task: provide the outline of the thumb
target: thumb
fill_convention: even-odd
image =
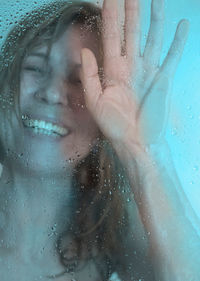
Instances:
[[[93,115],[96,110],[99,98],[102,93],[102,89],[98,72],[98,67],[96,58],[92,51],[86,48],[85,48],[81,50],[81,62],[82,66],[81,73],[81,81],[84,89],[86,106]]]

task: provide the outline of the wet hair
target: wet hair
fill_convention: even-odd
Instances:
[[[66,267],[66,271],[62,273],[80,270],[88,260],[93,259],[98,266],[99,271],[103,280],[107,280],[112,271],[130,271],[130,263],[128,268],[126,256],[127,248],[123,242],[129,230],[129,221],[126,207],[128,199],[130,195],[130,186],[124,169],[108,140],[101,134],[96,145],[91,150],[88,156],[77,165],[74,174],[77,191],[77,206],[73,216],[73,221],[70,227],[70,231],[66,230],[58,239],[57,247],[60,257],[60,262]],[[21,116],[19,104],[20,78],[20,73],[22,62],[26,55],[34,48],[42,43],[47,43],[49,53],[53,43],[61,36],[70,24],[79,24],[83,28],[83,32],[95,32],[99,42],[99,50],[103,55],[101,44],[102,21],[101,14],[101,9],[90,3],[79,1],[58,1],[42,6],[23,17],[17,25],[12,29],[3,45],[0,60],[1,65],[0,78],[0,102],[1,110],[6,118],[9,118],[9,114],[14,111],[20,123],[21,121]],[[73,242],[76,246],[76,253],[73,258],[69,259],[66,254],[69,244]]]

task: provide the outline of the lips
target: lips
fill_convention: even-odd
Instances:
[[[22,121],[25,127],[33,129],[35,133],[48,135],[62,136],[62,137],[67,135],[68,133],[69,135],[69,129],[61,125],[44,120],[37,118],[39,119],[33,119],[26,115],[22,115]]]

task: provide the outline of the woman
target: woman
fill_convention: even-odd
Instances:
[[[117,0],[104,0],[102,12],[92,4],[76,1],[51,3],[25,17],[21,21],[10,33],[2,49],[1,76],[1,158],[3,165],[1,181],[0,211],[1,221],[1,257],[0,264],[1,280],[88,280],[162,280],[199,280],[199,263],[196,257],[200,244],[199,238],[193,227],[195,216],[183,195],[175,173],[171,165],[170,155],[162,134],[166,113],[166,95],[169,90],[173,76],[187,37],[188,24],[185,20],[180,22],[170,50],[163,64],[159,66],[163,30],[163,1],[157,0],[152,1],[151,25],[144,53],[140,55],[140,27],[138,22],[139,6],[137,0],[125,0],[125,35],[122,45],[118,25]],[[159,159],[154,143],[159,143],[163,159]],[[187,245],[188,238],[193,240],[193,244]],[[189,220],[185,217],[185,212],[190,212]]]

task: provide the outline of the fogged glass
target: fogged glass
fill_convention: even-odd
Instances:
[[[184,164],[179,157],[179,145],[187,135],[181,134],[182,122],[178,117],[178,109],[168,97],[173,93],[172,82],[183,96],[185,73],[181,73],[180,65],[184,66],[184,55],[187,54],[189,25],[188,20],[178,21],[187,16],[187,8],[179,18],[174,16],[170,9],[177,5],[168,1],[165,8],[167,16],[164,22],[164,1],[154,0],[150,3],[127,0],[123,4],[116,1],[106,0],[101,2],[69,1],[6,2],[1,3],[2,33],[1,41],[0,104],[1,181],[0,196],[0,281],[19,280],[23,281],[44,280],[116,281],[143,280],[175,280],[180,273],[180,280],[197,280],[198,266],[191,269],[190,264],[178,254],[183,250],[182,256],[191,253],[194,247],[186,246],[186,241],[191,237],[199,249],[198,220],[191,207],[192,197],[186,198],[188,184],[177,177],[175,165],[180,178],[180,171]],[[194,235],[192,225],[186,218],[187,211],[196,226]],[[167,35],[173,34],[168,43],[164,41]],[[165,26],[173,22],[172,32]],[[172,153],[165,147],[165,141],[169,143]],[[179,265],[187,268],[180,272]],[[177,259],[177,270],[173,265]]]

